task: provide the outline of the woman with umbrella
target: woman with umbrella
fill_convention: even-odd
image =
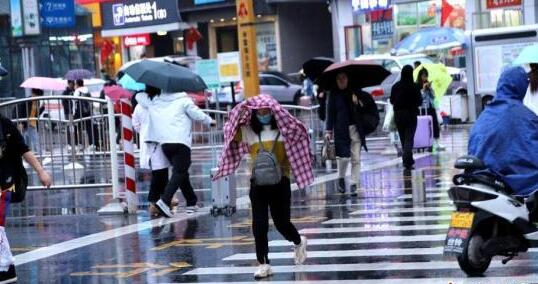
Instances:
[[[173,173],[160,198],[155,204],[160,213],[169,218],[173,217],[171,205],[174,194],[180,188],[186,200],[187,206],[187,213],[194,213],[197,209],[197,197],[190,182],[189,171],[191,164],[192,127],[193,121],[198,121],[207,125],[215,126],[216,122],[196,106],[191,98],[187,95],[186,91],[199,91],[208,88],[201,78],[186,68],[168,63],[143,60],[126,68],[124,72],[130,76],[136,81],[162,90],[163,94],[152,99],[145,93],[136,94],[136,101],[143,107],[147,108],[149,112],[146,141],[160,144],[165,155],[173,167]]]
[[[379,122],[376,103],[369,94],[361,90],[362,87],[381,83],[390,73],[381,66],[362,64],[351,61],[331,65],[324,73],[320,79],[320,83],[324,90],[331,90],[328,99],[326,129],[326,138],[331,140],[334,136],[336,155],[338,159],[338,170],[339,174],[338,189],[342,194],[346,192],[345,179],[350,160],[352,165],[350,191],[354,196],[360,184],[360,163],[361,147],[367,150],[366,141],[367,129],[371,128],[366,126],[365,114],[374,114]]]
[[[419,108],[422,104],[422,96],[418,85],[413,82],[413,66],[407,65],[402,69],[401,76],[401,80],[393,86],[391,92],[390,103],[393,105],[395,122],[397,127],[402,145],[402,149],[403,153],[402,157],[404,166],[407,171],[413,168],[415,162],[413,158],[413,154],[414,138],[417,126],[417,117],[419,113]]]
[[[433,147],[436,151],[441,149],[439,144],[440,134],[440,125],[438,120],[437,111],[435,107],[435,98],[434,91],[432,87],[432,84],[429,80],[429,71],[425,68],[420,68],[417,78],[416,83],[420,89],[422,97],[422,109],[426,110],[426,114],[432,118],[433,126],[433,134],[435,141]]]

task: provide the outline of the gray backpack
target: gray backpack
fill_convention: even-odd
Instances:
[[[282,172],[281,167],[276,156],[274,152],[276,145],[280,136],[280,131],[275,139],[275,140],[272,148],[270,152],[265,149],[262,142],[261,137],[261,133],[259,134],[260,148],[254,160],[252,171],[252,177],[253,181],[256,186],[272,186],[276,185],[280,183],[282,178]]]

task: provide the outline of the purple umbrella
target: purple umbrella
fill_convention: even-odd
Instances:
[[[84,69],[75,69],[67,72],[64,77],[65,77],[66,80],[75,80],[90,79],[94,77],[93,71],[92,73],[91,71]]]

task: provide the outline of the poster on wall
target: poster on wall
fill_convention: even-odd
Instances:
[[[446,27],[450,27],[454,28],[465,29],[465,3],[461,1],[456,1],[442,0],[441,15],[441,26]]]
[[[11,28],[11,33],[13,37],[20,37],[24,35],[23,26],[21,1],[19,0],[10,0],[10,6]]]
[[[372,39],[376,40],[379,39],[391,38],[394,34],[393,11],[392,9],[385,9],[387,10],[374,11],[370,13],[371,24],[372,34]]]
[[[436,25],[436,16],[438,8],[435,1],[423,1],[425,2],[397,4],[397,10],[396,21],[398,26],[414,26],[418,25],[423,26],[431,26]]]
[[[38,35],[41,33],[38,0],[22,0],[23,21],[24,31],[24,35]]]
[[[75,6],[73,0],[40,0],[40,7],[41,23],[43,27],[52,28],[65,28],[74,27],[75,23]]]

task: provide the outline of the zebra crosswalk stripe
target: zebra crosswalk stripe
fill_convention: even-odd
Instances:
[[[382,236],[374,237],[370,236],[366,237],[346,238],[339,238],[317,239],[308,239],[308,246],[334,245],[355,244],[389,243],[421,242],[425,242],[444,241],[446,237],[446,234],[434,234],[430,235],[424,235],[402,236]],[[285,240],[276,240],[270,242],[269,245],[271,247],[290,247],[294,244]]]
[[[303,229],[299,231],[302,234],[308,235],[321,234],[344,233],[376,232],[401,231],[412,231],[431,230],[435,230],[448,229],[448,224],[419,225],[393,225],[383,224],[381,225],[371,225],[363,227],[355,227],[333,228],[311,228]]]
[[[362,218],[357,218],[335,219],[329,220],[322,223],[324,225],[345,224],[376,223],[399,222],[404,222],[427,221],[445,221],[450,220],[450,215],[443,215],[439,216],[422,216],[400,217],[389,217],[367,218],[368,217]]]
[[[429,212],[434,212],[451,211],[456,209],[452,206],[446,206],[440,207],[437,206],[433,207],[423,207],[401,208],[396,208],[372,209],[356,210],[348,215],[358,215],[375,214],[380,213],[378,214],[397,213],[406,213]]]

